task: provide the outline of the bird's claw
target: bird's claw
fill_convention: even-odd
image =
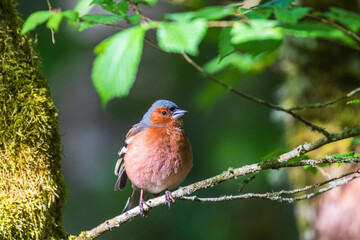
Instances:
[[[168,190],[166,190],[165,193],[165,201],[168,205],[169,209],[170,207],[171,202],[175,202],[175,200],[172,195],[170,191]]]
[[[144,210],[144,206],[145,204],[148,208],[150,206],[142,199],[140,199],[139,203],[140,213],[142,217],[146,217],[147,212]]]

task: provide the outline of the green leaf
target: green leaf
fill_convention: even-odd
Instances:
[[[105,24],[118,21],[124,18],[123,17],[123,16],[116,15],[100,14],[88,14],[90,15],[85,15],[81,17],[81,20],[83,20],[81,23],[79,30],[80,31],[81,31],[87,28],[92,27],[98,24]]]
[[[158,1],[159,0],[131,0],[134,2],[140,4],[148,5],[152,6],[156,4]]]
[[[241,73],[257,73],[263,70],[270,65],[276,60],[276,54],[263,54],[255,56],[251,54],[248,54],[235,52],[225,57],[220,63],[219,57],[213,59],[204,65],[204,69],[211,74],[214,74],[228,68],[234,69]]]
[[[348,101],[346,104],[360,104],[360,99],[353,99],[355,100]]]
[[[72,10],[68,10],[66,11],[65,11],[61,14],[63,14],[63,18],[64,16],[69,22],[73,22],[73,23],[77,22],[77,21],[79,17],[79,13],[76,11]]]
[[[328,158],[348,158],[359,157],[360,155],[360,154],[356,153],[352,151],[350,152],[349,152],[341,154],[336,154],[329,156],[326,157]]]
[[[53,14],[49,19],[47,23],[47,27],[52,29],[56,32],[58,31],[59,27],[60,24],[63,17],[62,12],[57,12]]]
[[[299,37],[312,38],[317,38],[332,39],[339,40],[347,44],[352,45],[356,45],[356,42],[350,37],[338,29],[331,26],[319,23],[313,22],[302,22],[295,25],[287,26],[282,26],[278,29],[280,29],[282,33]]]
[[[351,142],[351,144],[360,144],[360,138],[353,138]]]
[[[26,20],[22,29],[21,34],[24,34],[36,28],[36,26],[41,24],[48,20],[53,14],[53,12],[47,11],[39,11],[31,14]]]
[[[272,0],[274,1],[270,1],[262,5],[265,6],[272,6],[285,7],[291,4],[294,0]]]
[[[312,174],[316,174],[318,171],[318,169],[310,165],[305,165],[303,168],[306,170],[310,171]]]
[[[232,53],[235,51],[235,47],[232,45],[231,40],[232,36],[231,35],[231,29],[230,27],[226,27],[221,30],[219,37],[219,60],[220,62],[223,58]]]
[[[231,31],[232,37],[231,41],[237,49],[256,55],[264,52],[268,52],[278,48],[281,44],[283,38],[283,34],[281,32],[277,27],[278,21],[272,20],[257,19],[253,19],[250,23],[250,25],[242,23],[234,26]]]
[[[141,20],[141,16],[140,14],[136,14],[129,17],[126,17],[126,21],[127,20],[132,23],[135,24],[139,24]]]
[[[94,7],[91,0],[79,0],[76,5],[74,9],[76,11],[79,13],[79,16],[82,16],[86,14],[91,11],[92,8]]]
[[[115,22],[119,20],[123,19],[123,16],[114,15],[102,14],[88,14],[90,15],[85,15],[81,18],[86,21],[91,22],[98,24],[106,24],[111,22]]]
[[[238,24],[233,27],[231,32],[233,36],[232,43],[237,44],[249,41],[260,40],[265,40],[270,39],[281,40],[283,36],[280,30],[276,27],[279,22],[274,20],[253,19],[250,23],[250,25],[242,23]]]
[[[144,0],[152,6],[156,4],[158,0]]]
[[[306,8],[296,7],[292,9],[288,9],[281,7],[275,7],[274,12],[276,18],[281,21],[287,23],[291,24],[295,24],[301,19],[306,16],[306,15],[310,9],[311,8]]]
[[[162,49],[168,52],[179,53],[184,52],[193,55],[198,55],[198,46],[201,41],[205,35],[207,30],[207,25],[206,20],[198,19],[190,22],[173,23],[163,22],[162,21],[157,31],[157,37],[159,45]]]
[[[305,155],[303,155],[296,157],[292,158],[289,160],[288,161],[289,163],[293,163],[303,161],[301,160],[306,160],[310,159],[309,156]]]
[[[126,96],[129,92],[134,82],[138,68],[142,53],[144,36],[145,36],[145,30],[140,26],[135,26],[120,32],[106,39],[95,48],[95,52],[98,56],[94,60],[92,72],[92,77],[93,83],[101,99],[101,103],[102,107],[105,107],[108,101],[112,98]]]
[[[326,16],[342,24],[348,28],[349,29],[355,32],[358,32],[360,28],[360,15],[354,12],[348,11],[343,9],[332,7],[330,7],[330,12],[324,14]]]
[[[271,15],[273,11],[273,9],[271,8],[253,8],[255,9],[251,9],[245,13],[245,16],[250,19],[268,19]]]
[[[112,0],[93,0],[90,4],[90,5],[99,4],[105,3],[106,4],[112,4],[116,3]]]
[[[167,19],[175,21],[190,21],[197,18],[202,18],[208,20],[216,20],[221,19],[234,14],[235,12],[236,7],[233,5],[229,5],[227,6],[214,6],[203,8],[197,11],[186,12],[180,13],[167,14],[165,15],[165,19]]]
[[[128,7],[128,2],[124,0],[115,5],[115,7],[114,12],[122,16],[125,16],[127,14],[129,6]]]

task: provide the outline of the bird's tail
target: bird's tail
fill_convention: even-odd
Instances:
[[[128,200],[122,212],[123,213],[130,210],[135,207],[139,206],[140,196],[140,189],[138,189],[133,186],[133,191],[131,195],[128,199]],[[147,201],[148,199],[148,194],[144,192],[143,197],[144,201]]]

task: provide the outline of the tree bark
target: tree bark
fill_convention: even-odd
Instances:
[[[51,98],[50,91],[46,81],[40,70],[40,57],[36,51],[34,42],[29,35],[21,35],[21,30],[23,23],[16,10],[14,1],[8,0],[0,0],[0,7],[0,138],[0,239],[62,239],[66,237],[61,224],[62,209],[65,197],[65,186],[61,173],[60,158],[60,137],[58,132],[57,111]]]

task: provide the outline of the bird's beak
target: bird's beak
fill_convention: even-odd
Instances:
[[[172,119],[176,119],[181,117],[187,113],[189,111],[178,109],[174,110],[174,111],[171,116]]]

